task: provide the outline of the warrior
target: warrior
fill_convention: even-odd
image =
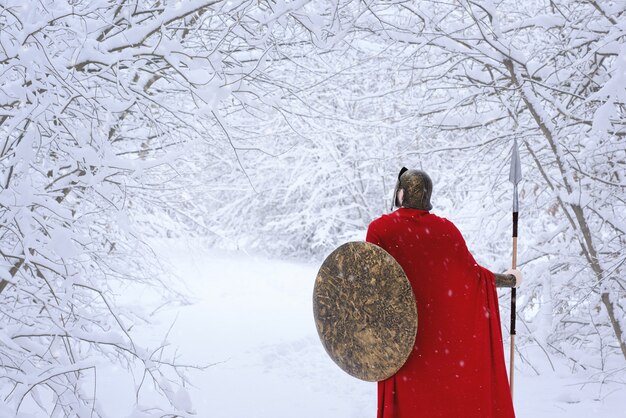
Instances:
[[[432,206],[430,202],[433,186],[430,177],[423,171],[403,168],[400,172],[393,199],[396,210],[373,221],[369,226],[366,240],[383,248],[400,264],[408,278],[415,296],[418,311],[419,327],[412,351],[404,365],[392,376],[378,383],[378,418],[511,418],[515,416],[505,365],[496,287],[517,287],[521,282],[522,276],[518,270],[510,270],[503,274],[494,274],[478,264],[470,253],[460,232],[450,221],[430,213]]]

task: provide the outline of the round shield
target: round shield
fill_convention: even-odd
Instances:
[[[406,361],[413,347],[417,330],[417,309],[414,294],[405,273],[395,259],[379,246],[365,242],[349,242],[339,247],[326,258],[318,273],[314,287],[313,304],[316,327],[324,348],[335,363],[350,375],[366,381],[381,381],[393,375]]]

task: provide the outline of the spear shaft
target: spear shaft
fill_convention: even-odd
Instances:
[[[515,347],[516,325],[516,289],[514,286],[511,290],[511,313],[510,336],[511,341],[510,344],[510,385],[511,395],[513,398],[514,386],[514,355]],[[517,241],[518,211],[513,212],[513,238],[512,269],[516,269],[517,265]]]

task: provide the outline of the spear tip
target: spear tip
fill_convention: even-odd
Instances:
[[[515,137],[512,149],[511,164],[509,177],[509,181],[516,185],[520,182],[522,177],[521,166],[521,162],[519,154],[519,150],[517,140]]]

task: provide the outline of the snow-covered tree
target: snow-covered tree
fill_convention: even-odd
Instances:
[[[236,167],[238,151],[229,139],[229,113],[254,112],[256,107],[270,101],[275,85],[261,77],[274,23],[297,13],[299,5],[277,5],[272,2],[196,0],[177,1],[111,0],[49,0],[30,2],[7,0],[0,3],[0,376],[0,415],[13,415],[26,410],[54,416],[106,416],[106,409],[98,401],[97,369],[106,363],[115,363],[136,376],[137,407],[164,415],[191,412],[184,393],[184,370],[163,347],[141,347],[133,337],[135,323],[144,322],[139,312],[118,306],[115,295],[135,285],[150,285],[156,289],[168,287],[141,236],[165,226],[149,224],[168,215],[172,221],[193,219],[180,188],[198,165],[226,171]],[[165,401],[158,404],[142,404],[144,389],[153,385]]]

